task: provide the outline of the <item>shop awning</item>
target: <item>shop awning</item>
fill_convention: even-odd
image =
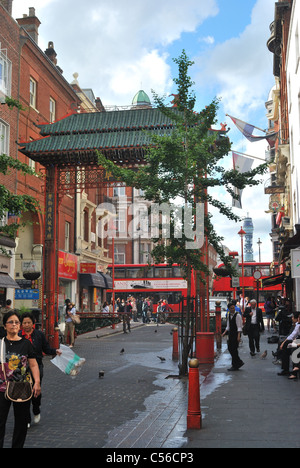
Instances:
[[[105,273],[98,272],[104,279],[106,285],[106,289],[112,289],[113,285],[113,284],[111,276],[104,274]]]
[[[280,262],[289,257],[290,253],[290,251],[299,247],[300,247],[300,232],[298,231],[295,235],[291,237],[283,244],[280,254]]]
[[[100,274],[99,273],[93,274],[86,274],[80,273],[79,276],[80,285],[83,287],[90,287],[107,289],[107,288],[104,277]]]
[[[285,275],[283,274],[279,274],[281,275],[277,275],[265,278],[262,281],[262,286],[263,288],[266,287],[274,286],[280,284],[282,284],[285,278]]]
[[[9,288],[20,289],[20,287],[13,278],[12,278],[7,274],[0,274],[0,287],[5,288]]]

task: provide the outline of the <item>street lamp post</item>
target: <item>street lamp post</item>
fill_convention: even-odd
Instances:
[[[242,312],[244,315],[244,305],[245,297],[244,278],[244,262],[243,243],[243,239],[245,234],[246,236],[246,232],[243,230],[242,226],[241,229],[238,233],[239,236],[240,234],[241,240],[241,248],[242,266],[242,293],[243,297]]]
[[[261,263],[261,246],[262,242],[261,242],[260,238],[259,238],[257,243],[259,247],[259,263]]]

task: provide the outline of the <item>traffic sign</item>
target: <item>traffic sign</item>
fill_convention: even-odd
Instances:
[[[255,270],[253,274],[254,279],[257,280],[261,279],[262,275],[261,271],[259,270]]]

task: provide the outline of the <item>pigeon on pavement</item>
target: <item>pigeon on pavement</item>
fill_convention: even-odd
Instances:
[[[162,361],[160,362],[164,362],[166,359],[164,357],[156,356]]]
[[[261,358],[262,359],[266,359],[268,353],[267,350],[260,356]]]

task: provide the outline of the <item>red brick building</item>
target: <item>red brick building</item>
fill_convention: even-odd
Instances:
[[[39,124],[51,122],[62,118],[68,114],[76,112],[81,102],[75,91],[62,75],[62,71],[56,64],[56,55],[52,42],[44,53],[38,46],[38,29],[41,21],[36,17],[34,8],[29,8],[29,15],[25,15],[16,21],[11,17],[12,0],[1,0],[0,5],[1,94],[2,100],[7,96],[19,100],[25,110],[9,109],[5,106],[1,106],[0,111],[1,134],[4,135],[1,151],[29,165],[39,173],[43,168],[20,153],[16,142],[32,141],[40,138]],[[28,287],[23,276],[24,269],[31,267],[30,262],[35,262],[35,268],[42,270],[43,234],[44,189],[45,181],[41,177],[25,175],[13,171],[7,176],[0,175],[0,180],[12,193],[31,195],[40,202],[41,212],[33,217],[29,214],[24,215],[24,220],[32,222],[24,229],[20,230],[16,242],[16,247],[11,259],[11,273],[21,286]],[[75,230],[74,221],[74,197],[64,197],[61,202],[60,216],[59,249],[64,250],[67,244],[69,252],[74,252],[74,234]],[[15,301],[15,307],[28,306],[41,306],[41,301],[23,299]],[[66,225],[69,225],[68,234],[70,238],[66,239]],[[35,285],[41,289],[41,280]],[[10,297],[14,291],[9,290]],[[75,298],[75,288],[72,296]]]
[[[62,69],[58,65],[57,55],[52,41],[44,53],[39,47],[38,42],[40,22],[35,13],[35,8],[29,8],[29,13],[15,21],[11,16],[12,0],[0,0],[0,13],[1,75],[5,74],[6,79],[1,82],[2,99],[9,96],[20,101],[24,109],[20,111],[15,110],[9,111],[6,106],[1,106],[0,113],[1,135],[7,130],[2,148],[3,152],[26,163],[38,173],[45,174],[43,166],[18,151],[18,144],[43,138],[40,133],[41,125],[59,121],[70,115],[78,113],[93,113],[105,110],[99,98],[95,99],[92,90],[82,90],[77,80],[78,74],[74,74],[75,79],[70,85],[64,77]],[[85,294],[80,283],[80,263],[95,263],[97,270],[103,271],[109,262],[105,247],[98,238],[97,227],[98,215],[95,210],[101,199],[101,189],[89,189],[84,186],[80,192],[68,191],[60,195],[57,251],[58,291],[56,301],[61,308],[66,298],[73,300],[79,308],[83,303],[88,310],[101,310],[104,294],[103,289],[93,288]],[[0,182],[5,184],[13,193],[31,195],[39,201],[41,212],[34,216],[27,214],[23,218],[30,223],[17,234],[16,247],[12,252],[10,273],[22,287],[29,288],[24,277],[24,269],[38,269],[41,273],[43,269],[44,239],[45,179],[40,177],[11,172],[9,177],[0,176]],[[26,291],[23,296],[17,291],[14,307],[41,307],[42,289],[41,278],[32,285],[40,290],[39,301],[32,298]],[[8,290],[9,297],[14,298],[14,290]],[[76,274],[70,273],[75,264]]]

